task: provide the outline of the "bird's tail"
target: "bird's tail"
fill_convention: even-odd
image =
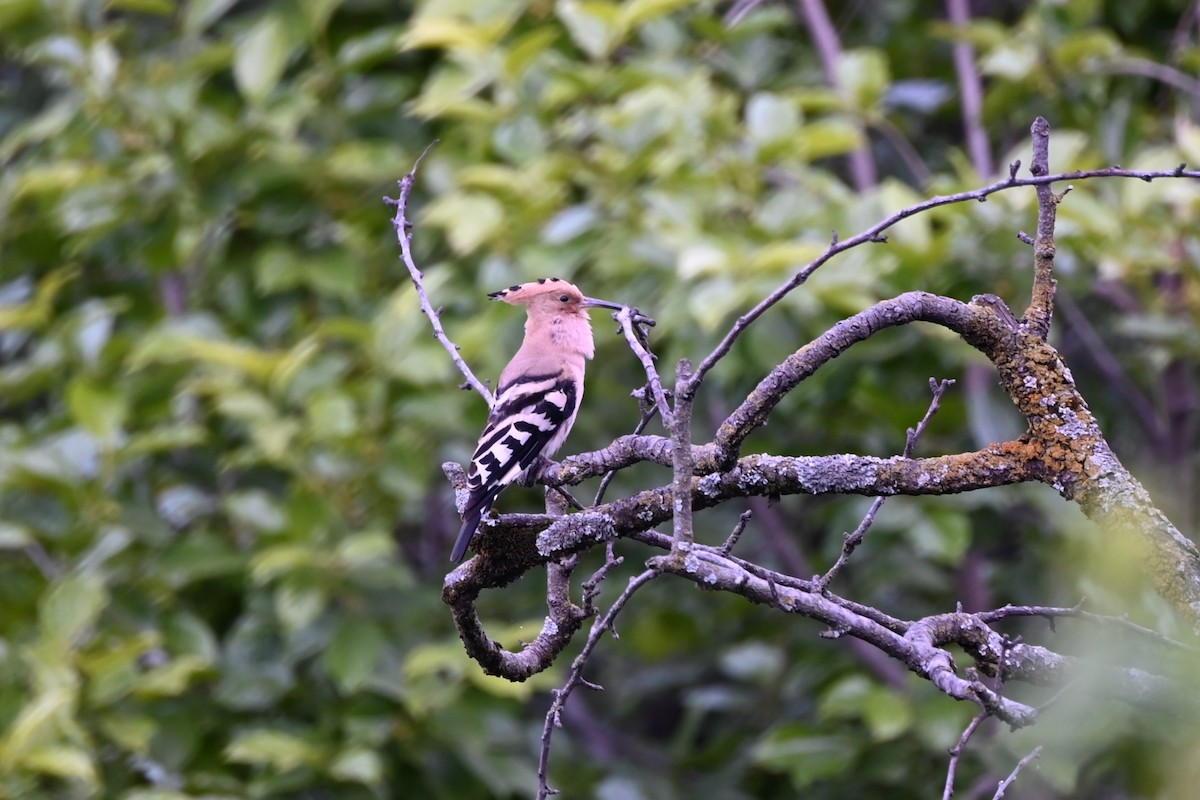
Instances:
[[[464,521],[454,545],[449,559],[454,563],[461,562],[483,516],[490,510],[499,492],[481,492],[477,494],[472,493],[464,510]]]

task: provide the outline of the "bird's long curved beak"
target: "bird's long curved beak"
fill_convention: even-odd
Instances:
[[[626,307],[622,304],[616,303],[589,297],[585,297],[583,302],[584,308],[595,307],[599,307],[611,309],[619,311]]]

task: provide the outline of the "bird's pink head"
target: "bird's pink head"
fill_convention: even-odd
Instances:
[[[514,285],[506,289],[488,294],[491,298],[515,305],[526,305],[531,316],[540,315],[575,314],[586,318],[586,309],[590,307],[602,307],[620,310],[622,305],[584,296],[576,286],[560,278],[542,278],[522,284]]]

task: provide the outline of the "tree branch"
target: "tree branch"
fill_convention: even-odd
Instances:
[[[1049,182],[1036,187],[1038,205],[1037,234],[1034,241],[1034,281],[1031,303],[1024,316],[1032,332],[1044,341],[1048,337],[1053,310],[1056,283],[1053,277],[1053,265],[1056,250],[1054,236],[1057,203],[1061,200],[1061,196],[1055,196]],[[1030,172],[1036,177],[1049,175],[1049,123],[1039,115],[1032,124],[1033,156]]]
[[[864,518],[852,533],[845,534],[841,553],[827,572],[816,581],[821,592],[826,590],[831,582],[842,570],[850,557],[864,539],[867,532],[885,501],[886,496],[878,496],[873,502]],[[956,381],[949,379],[939,382],[932,378],[929,385],[934,396],[925,414],[916,427],[907,430],[906,441],[902,454],[902,458],[910,458],[917,442],[934,415],[939,410],[942,396]]]
[[[992,160],[986,131],[982,123],[983,94],[982,81],[976,65],[973,47],[966,37],[966,29],[970,22],[970,12],[968,0],[946,0],[947,13],[950,21],[958,30],[959,35],[955,39],[952,50],[955,70],[959,86],[965,137],[967,141],[967,149],[976,172],[983,178],[991,177],[993,171]]]
[[[1092,170],[1084,170],[1025,178],[1016,178],[1015,168],[1009,176],[983,188],[954,194],[937,196],[903,209],[856,235],[845,239],[835,237],[822,253],[738,318],[730,330],[712,352],[700,362],[691,382],[693,390],[700,385],[707,374],[730,350],[733,344],[756,319],[805,282],[816,271],[836,255],[867,243],[885,243],[886,239],[881,234],[905,219],[938,207],[974,200],[982,202],[995,193],[1013,188],[1046,185],[1061,181],[1078,181],[1095,178],[1116,178],[1135,179],[1148,182],[1162,178],[1200,178],[1200,171],[1187,169],[1185,164],[1169,170],[1129,170],[1116,166]]]
[[[673,480],[672,487],[673,509],[673,553],[686,553],[693,540],[693,526],[692,491],[693,469],[691,437],[692,398],[686,391],[691,371],[691,363],[686,359],[681,359],[677,366],[674,416],[671,426]]]
[[[434,140],[418,157],[409,173],[399,183],[400,192],[398,198],[384,198],[386,203],[395,207],[396,211],[392,221],[402,253],[402,257],[418,294],[421,311],[429,320],[435,336],[446,350],[466,381],[463,388],[472,387],[483,397],[490,408],[495,400],[486,385],[479,381],[459,353],[460,347],[453,343],[445,332],[440,320],[440,312],[432,307],[423,283],[423,274],[416,265],[411,252],[411,225],[406,216],[408,200],[415,182],[418,169],[425,156],[438,142]]]

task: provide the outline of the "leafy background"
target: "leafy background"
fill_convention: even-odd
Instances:
[[[975,2],[969,26],[955,30],[932,3],[829,4],[842,49],[830,83],[796,5],[767,2],[730,28],[724,3],[677,0],[439,0],[413,4],[376,0],[0,0],[0,796],[158,800],[188,797],[531,797],[543,714],[562,668],[518,686],[484,676],[463,654],[438,595],[457,521],[439,463],[467,458],[486,409],[466,391],[419,313],[382,199],[435,137],[414,197],[416,252],[446,326],[481,376],[495,375],[520,338],[520,315],[484,301],[487,290],[550,274],[652,313],[661,364],[704,355],[738,314],[821,250],[834,229],[847,236],[926,196],[978,187],[1027,154],[1028,124],[1040,113],[1053,124],[1052,168],[1200,164],[1197,8],[1184,0]],[[553,752],[551,780],[571,798],[936,797],[951,747],[972,712],[848,643],[818,639],[816,625],[663,582],[644,590],[587,672],[607,693],[573,699]],[[1060,210],[1058,343],[1116,448],[1184,530],[1196,526],[1197,186],[1181,181],[1081,183]],[[1046,486],[889,503],[842,581],[842,592],[904,616],[1013,603],[1090,603],[1175,633],[1175,624],[1128,564]],[[996,294],[1023,309],[1032,259],[1014,233],[1033,227],[1033,192],[1016,191],[906,220],[881,244],[839,258],[753,328],[711,376],[697,412],[700,437],[778,360],[843,316],[904,290]],[[1019,423],[979,356],[943,333],[915,327],[872,339],[800,386],[749,449],[785,453],[895,453],[927,404],[929,375],[959,381],[920,447],[929,454],[973,448],[1019,432]],[[1103,685],[1080,690],[1031,732],[984,729],[960,766],[960,796],[985,796],[1035,742],[1048,749],[1018,784],[1028,797],[1185,797],[1200,777],[1196,721],[1149,715],[1103,698]],[[798,571],[823,569],[865,510],[865,500],[791,498],[758,514],[741,546],[744,555]],[[586,410],[565,452],[594,448],[634,426],[639,367],[601,318]],[[995,168],[968,158],[951,47],[969,41],[984,87],[982,118]],[[511,645],[538,630],[542,587],[529,580],[485,598],[493,633]],[[702,515],[700,535],[719,542],[741,508]],[[662,469],[641,467],[618,479],[613,492],[666,482]],[[851,152],[870,154],[878,177],[856,184],[845,166]],[[512,490],[503,508],[537,509],[538,494]],[[648,554],[624,543],[628,570]]]

